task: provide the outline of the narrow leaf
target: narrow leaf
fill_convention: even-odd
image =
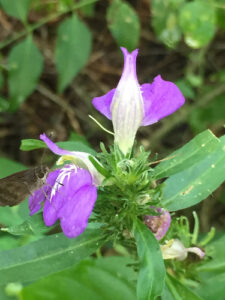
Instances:
[[[134,50],[137,46],[139,40],[140,32],[140,23],[139,18],[136,12],[129,3],[118,0],[112,2],[108,9],[107,14],[107,20],[109,29],[116,41],[119,46],[124,46],[130,51]]]
[[[16,110],[22,103],[34,90],[37,84],[39,78],[41,74],[43,65],[43,59],[39,50],[33,42],[30,35],[27,39],[21,42],[14,47],[12,49],[9,55],[9,84],[11,103],[11,110]]]
[[[104,238],[98,230],[87,229],[83,234],[73,239],[69,239],[61,233],[46,237],[36,242],[31,243],[28,245],[7,251],[0,251],[0,285],[6,284],[9,282],[17,282],[19,281],[24,283],[33,281],[50,274],[69,268],[90,255],[100,247],[104,240]]]
[[[165,207],[170,211],[174,211],[186,208],[196,204],[203,200],[211,194],[214,190],[220,186],[220,185],[225,179],[224,164],[225,166],[225,135],[220,140],[220,142],[216,149],[203,160],[191,167],[184,171],[177,174],[173,175],[165,181],[163,191],[163,195],[162,202]]]
[[[159,245],[153,234],[140,220],[136,220],[134,227],[134,233],[136,241],[138,254],[140,263],[140,268],[137,286],[137,294],[138,300],[153,300],[162,294],[164,286],[165,276],[166,273],[164,263]]]
[[[170,176],[174,174],[182,171],[192,166],[197,163],[198,163],[211,153],[217,148],[220,143],[220,141],[210,130],[206,130],[198,135],[189,142],[179,149],[174,152],[169,156],[167,160],[161,162],[154,170],[155,171],[154,175],[157,180],[161,178]]]
[[[85,24],[79,20],[75,14],[70,18],[68,18],[60,24],[58,31],[56,44],[55,57],[56,64],[59,75],[58,82],[58,91],[62,92],[65,88],[72,80],[76,75],[85,65],[89,57],[91,49],[91,33]]]

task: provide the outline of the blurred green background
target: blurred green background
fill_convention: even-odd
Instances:
[[[117,85],[124,61],[118,46],[123,46],[131,50],[140,48],[137,64],[139,83],[150,83],[156,75],[161,74],[164,79],[175,82],[181,89],[186,99],[186,104],[177,112],[152,126],[142,127],[138,134],[138,141],[147,149],[151,149],[153,158],[157,153],[157,159],[161,159],[188,141],[196,134],[207,128],[211,129],[218,137],[224,133],[225,113],[225,0],[181,0],[103,1],[91,0],[80,1],[68,0],[0,0],[0,178],[21,169],[23,164],[28,167],[42,162],[42,151],[23,152],[19,150],[21,139],[38,138],[41,133],[51,134],[55,141],[72,140],[89,143],[95,150],[99,150],[99,142],[112,143],[112,138],[100,129],[87,115],[91,114],[107,128],[112,130],[112,124],[92,108],[91,101],[93,97],[102,95]],[[224,214],[225,191],[222,186],[206,200],[195,208],[200,216],[202,233],[208,231],[213,224],[220,231],[224,226]],[[191,216],[192,209],[184,211],[187,216]],[[45,157],[46,161],[52,161],[52,157]]]

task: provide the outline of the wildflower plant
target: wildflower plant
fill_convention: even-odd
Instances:
[[[98,257],[102,246],[114,248],[116,252],[128,259],[123,267],[128,268],[132,279],[126,278],[129,285],[136,286],[137,299],[196,299],[201,299],[201,286],[206,270],[210,270],[211,259],[215,259],[216,251],[212,254],[207,247],[214,234],[213,229],[203,237],[199,237],[197,213],[194,213],[194,230],[190,229],[188,218],[176,215],[176,211],[195,205],[211,194],[224,181],[224,168],[221,162],[225,162],[225,139],[215,137],[209,129],[198,135],[185,145],[157,164],[154,161],[154,156],[135,140],[139,127],[150,125],[173,113],[180,113],[179,109],[186,101],[176,84],[165,80],[159,75],[154,78],[152,83],[139,84],[136,72],[137,49],[130,53],[125,48],[121,48],[124,56],[124,67],[118,86],[104,95],[93,99],[93,105],[102,114],[112,121],[114,138],[114,144],[108,147],[100,142],[100,152],[96,153],[88,148],[81,152],[70,148],[68,143],[54,143],[44,133],[39,137],[43,142],[32,140],[32,147],[48,147],[54,154],[59,156],[55,168],[48,175],[45,185],[30,195],[29,200],[30,218],[21,224],[11,225],[1,229],[13,235],[33,235],[33,242],[19,249],[14,259],[15,250],[5,253],[7,259],[11,259],[12,266],[8,266],[1,272],[13,282],[17,280],[13,272],[13,264],[23,256],[25,271],[20,282],[29,282],[70,267],[96,252]],[[22,148],[28,150],[31,141],[24,140]],[[30,251],[32,248],[38,250],[33,256]],[[47,231],[49,236],[42,237]],[[121,259],[121,271],[124,263]],[[0,284],[5,284],[4,278]]]

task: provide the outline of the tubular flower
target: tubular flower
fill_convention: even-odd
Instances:
[[[169,212],[161,208],[157,208],[156,210],[159,214],[160,213],[162,214],[158,216],[153,216],[149,215],[145,216],[144,221],[145,223],[154,234],[157,240],[159,240],[163,238],[167,232],[169,228],[171,221],[171,217]]]
[[[181,261],[186,259],[189,251],[190,252],[194,253],[197,255],[202,259],[205,255],[205,254],[200,248],[196,247],[185,248],[185,247],[181,241],[177,239],[171,239],[164,245],[160,245],[161,250],[163,257],[163,259],[176,259]]]
[[[137,130],[141,126],[146,126],[157,122],[161,119],[171,114],[181,107],[184,104],[185,100],[182,94],[176,85],[171,82],[163,80],[160,75],[155,77],[152,84],[148,84],[139,85],[136,73],[136,59],[138,52],[137,48],[130,54],[125,48],[121,47],[124,57],[124,66],[122,75],[116,88],[111,90],[106,94],[100,97],[95,97],[92,102],[95,108],[109,119],[112,120],[115,136],[115,143],[117,143],[123,153],[125,154],[132,148]]]
[[[49,173],[45,185],[30,196],[29,201],[30,214],[32,215],[38,211],[41,207],[43,201],[44,202],[43,213],[44,222],[47,226],[51,226],[59,219],[63,231],[65,235],[71,238],[75,237],[81,234],[85,229],[87,227],[88,219],[93,209],[97,196],[97,186],[101,184],[103,177],[94,167],[88,159],[89,153],[68,151],[60,148],[56,145],[44,134],[39,137],[44,141],[51,151],[58,155],[62,155],[58,162],[59,165],[68,159],[74,163],[66,165]]]

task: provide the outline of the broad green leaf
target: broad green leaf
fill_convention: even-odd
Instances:
[[[125,47],[130,51],[134,50],[138,44],[140,33],[140,23],[139,18],[136,12],[128,2],[125,2],[118,0],[112,2],[107,11],[107,21],[109,29],[112,35],[115,39],[118,45]]]
[[[84,233],[76,238],[72,239],[65,237],[62,233],[49,236],[25,246],[5,251],[0,251],[0,285],[6,284],[9,282],[18,282],[18,280],[23,283],[28,283],[50,274],[69,268],[90,255],[100,247],[104,239],[100,231],[95,229],[96,230],[87,229]]]
[[[217,148],[220,143],[220,141],[210,130],[206,130],[198,135],[189,142],[179,149],[174,152],[169,156],[167,160],[163,161],[154,169],[155,173],[154,175],[156,179],[161,179],[159,178],[167,177],[180,172],[198,163],[211,153]]]
[[[140,263],[140,267],[137,286],[137,296],[138,300],[153,300],[162,294],[164,286],[165,276],[166,273],[164,263],[158,242],[155,238],[153,234],[141,221],[137,219],[134,225],[134,235],[136,240],[137,248],[138,255]]]
[[[0,250],[6,250],[17,247],[18,246],[18,242],[17,239],[12,236],[8,235],[0,235]]]
[[[31,0],[0,0],[0,5],[7,14],[11,16],[19,19],[24,22],[26,21],[26,19],[30,4]]]
[[[184,4],[185,0],[151,0],[151,6],[152,24],[158,38],[165,44],[169,47],[174,48],[181,38],[182,34],[179,26],[178,17],[178,13],[183,4]]]
[[[174,300],[204,300],[196,294],[191,290],[184,285],[174,277],[170,275],[167,273],[166,279],[166,283],[170,291],[174,298]]]
[[[59,74],[58,81],[58,91],[61,93],[77,74],[85,65],[89,57],[91,49],[91,33],[85,24],[79,20],[75,14],[71,17],[66,19],[60,24],[57,35],[56,47],[55,52],[55,56],[56,66]]]
[[[89,153],[93,155],[97,154],[96,153],[94,149],[90,148],[87,144],[82,142],[83,141],[67,141],[63,142],[56,142],[56,143],[60,148],[65,149],[69,151],[77,151]],[[27,151],[43,148],[47,148],[46,144],[42,141],[35,139],[25,139],[21,141],[21,143],[20,150]]]
[[[177,174],[173,175],[165,181],[163,189],[162,200],[163,205],[170,211],[174,211],[186,208],[196,204],[203,200],[211,194],[215,189],[219,187],[221,183],[225,180],[225,135],[220,140],[220,142],[215,150],[204,159],[198,163],[187,169]]]
[[[47,232],[51,230],[51,227],[47,227],[44,223],[42,215],[42,213],[39,213],[27,218],[24,222],[20,224],[7,227],[0,229],[4,232],[7,232],[13,235],[40,235]]]
[[[179,21],[180,25],[185,36],[185,40],[188,45],[193,48],[199,48],[204,46],[210,42],[214,35],[215,31],[215,8],[213,4],[209,1],[205,1],[197,0],[198,1],[187,2],[182,8],[180,12]]]
[[[42,71],[43,63],[43,59],[41,54],[39,50],[32,40],[31,35],[27,39],[21,42],[11,49],[9,56],[9,85],[11,105],[11,110],[16,110],[23,102],[34,90],[37,84]]]
[[[122,300],[127,299],[132,300],[136,300],[135,291],[135,285],[132,281],[136,278],[136,274],[132,268],[126,265],[134,263],[131,259],[120,257],[107,257],[109,258],[104,258],[88,260],[83,261],[73,268],[42,279],[39,281],[24,288],[22,292],[22,300],[33,300],[48,299],[61,300],[61,299],[68,300],[75,299],[108,300]]]

